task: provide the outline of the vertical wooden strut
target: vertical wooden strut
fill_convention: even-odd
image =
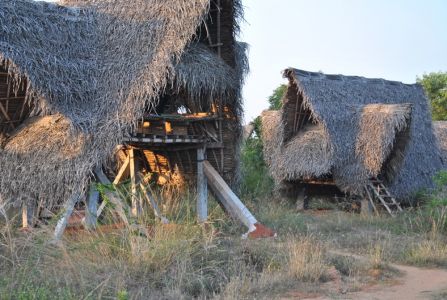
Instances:
[[[35,209],[35,205],[33,204],[23,204],[22,207],[22,228],[27,229],[34,226]]]
[[[87,229],[92,229],[96,228],[97,222],[98,205],[99,199],[99,192],[96,187],[93,181],[90,185],[89,195],[88,196],[86,208],[85,225]]]
[[[221,40],[221,1],[219,0],[217,0],[217,42],[216,40],[217,46],[217,53],[220,58],[222,54],[221,45],[222,47]]]
[[[141,213],[141,209],[139,201],[138,192],[138,180],[137,176],[138,166],[135,157],[135,151],[132,147],[129,151],[129,161],[131,184],[131,204],[132,204],[131,208],[131,212],[132,216],[136,217],[140,215]]]
[[[205,150],[204,148],[198,148],[197,151],[197,198],[198,196],[197,203],[197,210],[198,222],[202,223],[207,221],[208,213],[207,205],[208,207],[207,198],[207,193],[208,195],[207,186],[207,181],[204,174],[204,170]]]

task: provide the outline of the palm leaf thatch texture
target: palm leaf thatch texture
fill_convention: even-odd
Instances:
[[[265,156],[273,176],[278,183],[285,181],[301,181],[307,179],[315,179],[332,176],[336,185],[343,191],[361,195],[364,186],[371,177],[383,177],[391,192],[398,198],[404,200],[420,189],[432,187],[432,177],[441,167],[440,153],[433,132],[428,102],[421,86],[416,84],[412,85],[380,79],[370,79],[354,76],[328,75],[288,68],[283,75],[289,79],[288,91],[283,100],[283,109],[277,112],[267,111],[262,114]]]
[[[92,169],[111,156],[116,145],[121,143],[125,135],[133,129],[145,110],[156,108],[161,94],[169,85],[186,88],[189,93],[208,93],[210,97],[219,94],[238,94],[242,69],[229,70],[218,57],[202,47],[194,46],[194,36],[206,16],[210,5],[209,0],[191,0],[187,1],[169,0],[71,0],[63,1],[60,5],[28,0],[1,0],[0,5],[0,66],[5,69],[14,80],[15,92],[24,84],[29,105],[32,109],[31,116],[38,116],[27,121],[7,138],[3,137],[0,152],[0,201],[19,204],[23,201],[45,200],[48,207],[58,204],[86,191]],[[183,64],[176,65],[183,56]],[[217,64],[218,68],[209,70]],[[243,62],[245,58],[236,58]]]

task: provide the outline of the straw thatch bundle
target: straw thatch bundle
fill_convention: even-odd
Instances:
[[[264,111],[261,116],[262,118],[262,135],[264,142],[264,156],[272,171],[272,175],[276,182],[279,183],[284,180],[291,181],[297,178],[302,178],[319,177],[329,173],[331,169],[333,150],[326,132],[321,125],[309,124],[295,136],[287,142],[283,141],[284,133],[284,127],[281,123],[281,111]]]
[[[146,109],[156,109],[158,98],[168,84],[176,86],[184,85],[189,93],[203,93],[205,87],[204,78],[212,74],[208,69],[201,77],[198,72],[205,72],[202,68],[218,63],[219,71],[206,80],[209,97],[224,93],[239,94],[242,69],[237,66],[231,71],[203,48],[192,45],[184,55],[184,49],[191,40],[207,13],[210,0],[179,1],[175,0],[78,0],[67,0],[61,5],[25,0],[2,0],[0,4],[0,63],[15,79],[18,87],[21,80],[26,79],[27,98],[33,105],[32,115],[58,115],[29,120],[20,130],[5,141],[0,149],[0,197],[3,201],[20,203],[25,200],[45,199],[48,207],[85,192],[92,169],[111,156],[114,148],[133,127]],[[184,64],[176,67],[183,54]],[[186,68],[195,66],[195,74]],[[244,61],[243,54],[239,61]]]
[[[263,114],[263,132],[266,156],[272,174],[277,177],[277,181],[288,181],[301,180],[307,177],[317,178],[331,174],[338,188],[346,192],[361,193],[369,178],[382,175],[391,191],[396,197],[404,199],[420,189],[432,186],[432,176],[441,168],[441,160],[432,129],[430,112],[428,102],[420,85],[410,85],[378,79],[368,79],[354,76],[328,75],[292,69],[287,69],[284,74],[289,80],[289,87],[283,102],[283,109],[276,114],[269,112]],[[297,131],[291,128],[296,108],[300,106],[308,115],[307,124]]]

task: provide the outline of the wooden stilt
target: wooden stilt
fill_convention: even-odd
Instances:
[[[88,197],[87,202],[86,210],[85,223],[86,228],[91,229],[92,229],[96,228],[97,220],[98,207],[99,197],[99,192],[96,188],[95,184],[91,183]]]
[[[104,194],[107,198],[115,207],[118,214],[122,220],[126,225],[130,225],[128,220],[125,212],[128,208],[126,204],[122,202],[118,195],[113,191],[105,190]],[[100,167],[97,167],[94,171],[95,174],[99,182],[106,185],[110,185],[112,184]],[[105,206],[105,200],[103,203],[98,210],[98,212],[97,217],[100,214]]]
[[[204,170],[205,150],[204,148],[198,148],[197,151],[197,198],[198,196],[197,203],[197,210],[198,222],[202,223],[207,221],[208,214],[208,210],[207,205],[208,207],[207,199],[208,201],[207,181],[204,174]]]
[[[54,241],[56,242],[60,240],[65,230],[68,223],[68,220],[72,214],[75,206],[78,201],[80,200],[80,196],[79,195],[75,195],[65,204],[64,211],[64,212],[61,218],[57,223],[54,234]]]
[[[132,196],[131,203],[132,203],[131,212],[132,216],[137,217],[141,214],[141,210],[139,197],[138,192],[138,179],[137,174],[138,170],[138,166],[137,162],[135,158],[135,151],[132,147],[129,151],[130,176],[131,180],[131,198]]]
[[[159,218],[163,224],[168,224],[169,222],[167,218],[162,215],[160,210],[152,195],[151,194],[141,182],[140,185],[140,186],[143,193],[145,197],[149,203],[152,207],[154,211],[155,216]]]
[[[22,228],[26,229],[34,227],[35,223],[34,225],[35,219],[34,221],[35,215],[35,205],[33,204],[23,204],[22,207]]]
[[[131,157],[127,156],[123,164],[118,172],[118,173],[113,182],[114,185],[118,184],[125,175],[128,174],[129,170],[129,166],[130,158]]]

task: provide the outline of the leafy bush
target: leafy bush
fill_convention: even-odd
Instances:
[[[247,139],[242,148],[241,159],[242,165],[241,163],[242,184],[241,188],[242,194],[246,197],[253,198],[268,195],[273,191],[273,181],[269,175],[268,170],[263,157],[263,144],[261,136],[261,122],[259,117],[252,121],[255,127],[254,134]]]
[[[447,120],[447,72],[433,72],[428,74],[424,74],[421,78],[417,77],[417,82],[422,85],[430,101],[432,108],[432,114],[434,120]]]
[[[447,171],[442,171],[436,175],[435,180],[437,187],[436,191],[430,196],[427,205],[430,223],[431,223],[433,233],[447,233]]]

